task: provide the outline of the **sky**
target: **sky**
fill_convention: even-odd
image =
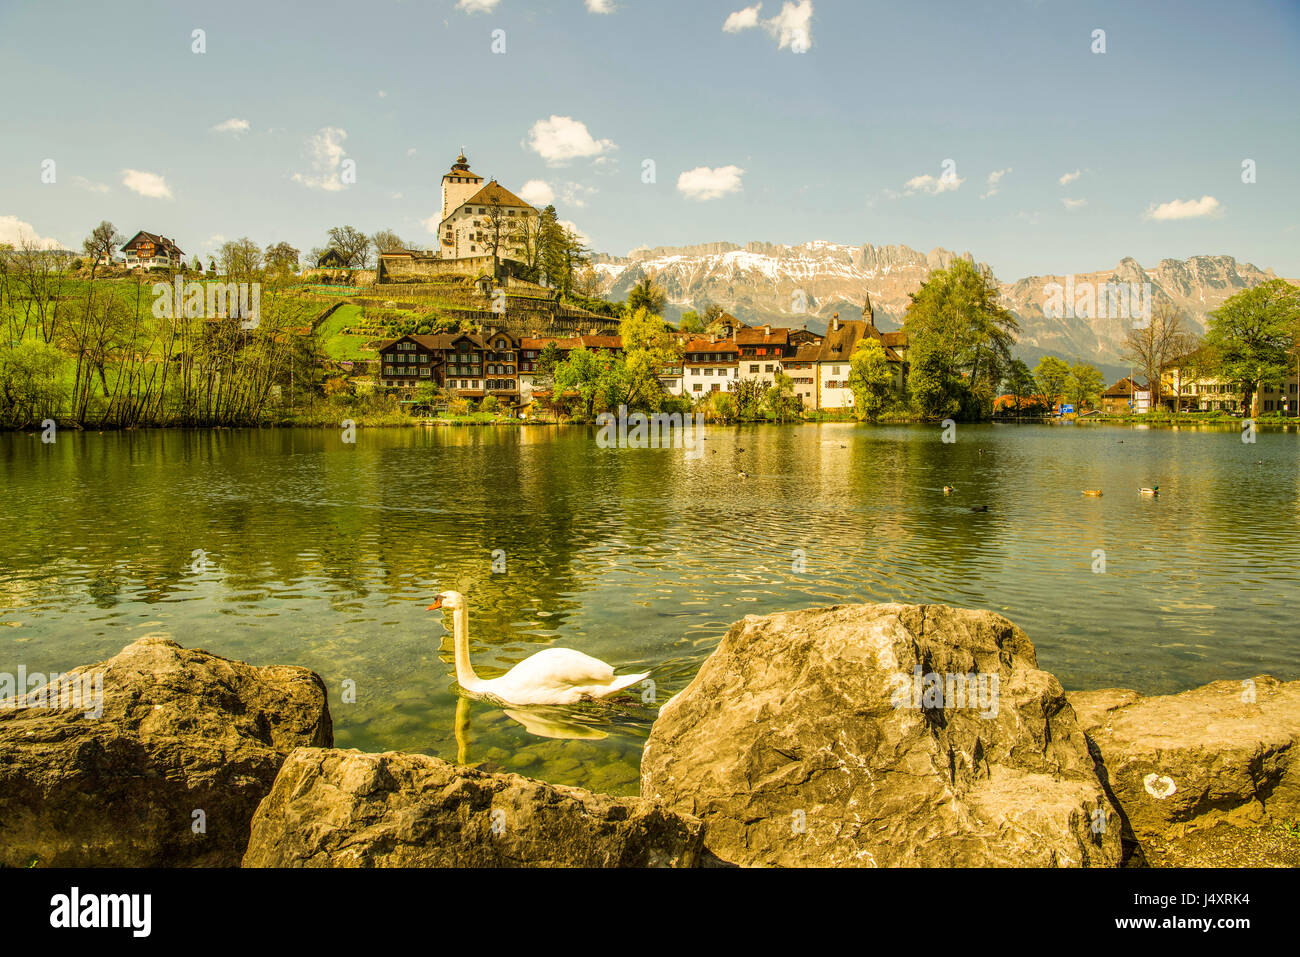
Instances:
[[[104,218],[129,237],[139,228],[174,238],[188,255],[209,256],[226,240],[285,241],[307,253],[336,225],[393,230],[415,247],[433,249],[442,175],[464,147],[473,169],[575,224],[594,250],[622,256],[635,247],[723,242],[905,244],[924,252],[941,245],[990,264],[999,278],[1106,269],[1128,255],[1149,267],[1164,258],[1224,254],[1300,278],[1300,0],[1205,2],[1194,0],[907,0],[370,0],[366,2],[0,2],[0,242],[25,234],[72,249]]]

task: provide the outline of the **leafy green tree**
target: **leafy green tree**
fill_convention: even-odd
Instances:
[[[592,419],[602,406],[608,407],[612,402],[616,404],[621,394],[626,394],[626,371],[619,360],[607,350],[594,351],[581,347],[570,351],[567,359],[556,365],[553,376],[554,388],[557,398],[568,392],[576,392],[581,413],[585,419]]]
[[[950,268],[934,272],[911,297],[904,323],[910,341],[909,360],[913,368],[913,406],[925,418],[945,417],[959,412],[971,418],[990,415],[997,386],[1011,361],[1010,350],[1019,328],[1016,318],[999,303],[1000,292],[993,275],[959,259]]]
[[[1013,397],[1014,407],[1017,416],[1021,413],[1025,399],[1035,396],[1039,390],[1038,385],[1026,364],[1023,360],[1016,358],[1009,364],[1004,380],[1004,389]]]
[[[1034,376],[1051,410],[1060,398],[1065,395],[1070,377],[1070,368],[1064,361],[1054,356],[1046,355],[1041,357],[1034,370]]]
[[[66,364],[66,358],[54,345],[31,340],[11,346],[7,343],[0,344],[0,426],[17,428],[40,422],[43,418],[56,416],[62,408],[67,393],[59,374]]]
[[[802,398],[795,392],[793,380],[790,376],[777,372],[775,376],[773,386],[767,391],[765,399],[766,409],[775,421],[783,423],[801,417],[803,405]]]
[[[650,278],[646,277],[635,284],[629,292],[625,307],[626,312],[630,314],[642,309],[654,315],[662,315],[667,301],[666,293],[659,287],[655,285]]]
[[[1085,407],[1094,408],[1098,404],[1100,394],[1106,384],[1103,374],[1093,366],[1079,361],[1072,364],[1064,392],[1075,407],[1076,412],[1082,411]]]
[[[1297,345],[1300,340],[1300,289],[1281,279],[1275,279],[1236,294],[1211,313],[1204,342],[1214,359],[1219,378],[1241,383],[1244,394],[1244,404],[1252,416],[1259,413],[1259,388],[1265,384],[1283,382],[1295,366]]]
[[[671,329],[661,317],[641,306],[636,311],[625,316],[619,326],[624,349],[623,364],[626,372],[627,402],[629,408],[656,411],[662,406],[665,394],[659,377],[665,368],[678,366],[681,360],[681,351],[674,338]]]
[[[267,247],[264,256],[265,264],[268,271],[275,273],[292,273],[297,271],[301,252],[284,241]]]
[[[707,393],[700,401],[700,407],[705,413],[709,417],[725,424],[731,423],[737,420],[737,407],[735,397],[729,392],[719,391]]]
[[[697,334],[703,331],[704,327],[699,315],[695,311],[691,310],[685,312],[681,317],[677,327],[679,332],[687,334]]]
[[[731,393],[734,398],[735,412],[736,418],[742,421],[751,421],[759,419],[766,404],[766,396],[771,387],[768,382],[755,378],[741,378],[735,383],[735,387]]]
[[[850,358],[849,387],[854,396],[855,415],[873,422],[878,421],[890,402],[894,387],[894,375],[891,369],[882,344],[875,337],[867,336],[860,340]]]

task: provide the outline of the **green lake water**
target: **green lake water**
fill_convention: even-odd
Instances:
[[[326,679],[338,747],[416,751],[617,793],[636,793],[640,753],[655,713],[640,697],[513,717],[489,703],[458,698],[442,614],[425,610],[435,593],[453,587],[469,597],[472,652],[481,676],[494,676],[542,647],[574,647],[627,671],[651,671],[661,703],[688,683],[729,624],[745,616],[850,601],[938,602],[1001,612],[1028,631],[1043,666],[1069,689],[1123,686],[1149,693],[1176,692],[1214,679],[1300,675],[1300,434],[1263,431],[1248,445],[1233,427],[1165,429],[1029,425],[958,426],[956,443],[940,442],[940,428],[825,425],[710,428],[703,458],[688,461],[681,450],[602,449],[593,429],[541,427],[361,430],[349,445],[338,430],[62,433],[49,446],[38,435],[0,434],[5,533],[0,539],[0,671],[57,671],[109,657],[140,635],[165,632],[184,645],[259,664],[306,665]],[[504,551],[505,573],[493,572],[493,550]],[[1097,548],[1105,551],[1105,573],[1093,573]],[[355,684],[356,703],[341,700],[346,681]],[[1144,499],[1137,489],[1154,483],[1162,494]]]

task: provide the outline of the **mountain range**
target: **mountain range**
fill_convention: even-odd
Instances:
[[[668,294],[667,318],[675,321],[685,311],[717,304],[748,324],[802,327],[822,332],[836,311],[845,319],[860,317],[865,295],[870,293],[877,326],[886,331],[900,328],[911,295],[934,270],[946,268],[959,258],[974,263],[973,255],[936,247],[926,254],[904,245],[858,246],[815,241],[794,246],[755,242],[741,246],[726,242],[677,247],[641,248],[621,258],[598,253],[592,259],[604,297],[622,300],[634,284],[648,276]],[[1188,332],[1203,333],[1208,313],[1236,292],[1277,277],[1273,272],[1225,255],[1205,255],[1185,259],[1165,259],[1148,269],[1129,256],[1110,269],[1025,277],[999,283],[1003,305],[1019,318],[1020,328],[1017,354],[1032,366],[1044,353],[1094,363],[1112,380],[1129,371],[1123,345],[1131,320],[1122,316],[1098,317],[1114,310],[1092,309],[1092,316],[1048,308],[1050,284],[1093,284],[1098,291],[1108,283],[1149,283],[1153,301],[1169,300],[1188,316]]]

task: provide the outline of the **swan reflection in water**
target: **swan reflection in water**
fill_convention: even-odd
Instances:
[[[544,738],[574,740],[600,740],[609,737],[608,732],[575,719],[574,715],[564,708],[552,707],[513,707],[501,709],[504,714],[519,724],[532,735]],[[471,698],[461,695],[457,700],[454,726],[457,745],[457,764],[470,765]]]

